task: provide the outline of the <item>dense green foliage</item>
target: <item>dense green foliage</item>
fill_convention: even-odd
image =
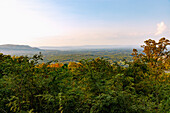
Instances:
[[[138,57],[137,53],[138,52],[134,51],[135,53],[133,62],[124,61],[124,63],[128,65],[128,67],[121,66],[117,63],[112,64],[104,58],[88,59],[83,59],[78,62],[71,62],[68,64],[61,64],[57,63],[53,64],[51,62],[39,64],[38,62],[42,60],[42,56],[41,54],[30,57],[25,56],[15,57],[11,57],[10,55],[6,55],[0,54],[0,112],[8,113],[12,112],[29,113],[153,113],[151,112],[160,113],[166,113],[170,112],[169,110],[170,100],[170,92],[169,73],[165,73],[163,66],[150,66],[151,61],[146,59],[143,61],[146,56]],[[155,64],[159,61],[154,60]],[[169,63],[169,60],[165,61]]]

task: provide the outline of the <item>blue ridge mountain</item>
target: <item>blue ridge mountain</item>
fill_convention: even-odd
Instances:
[[[0,45],[0,53],[14,55],[22,55],[20,54],[24,55],[29,54],[35,54],[43,51],[45,51],[36,47],[32,47],[28,45],[19,45],[7,44],[3,44],[5,45]]]
[[[0,49],[3,50],[1,49],[6,50],[23,50],[34,51],[38,51],[42,50],[36,47],[32,47],[28,45],[16,45],[10,44],[6,44],[4,45],[0,45]]]

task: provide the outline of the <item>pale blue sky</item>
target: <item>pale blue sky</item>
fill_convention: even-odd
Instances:
[[[85,45],[136,45],[143,44],[143,41],[149,38],[157,40],[163,36],[169,39],[170,35],[170,0],[0,0],[0,12],[1,16],[0,21],[0,35],[1,39],[0,44],[25,44],[33,46],[67,46],[74,45],[72,46]]]

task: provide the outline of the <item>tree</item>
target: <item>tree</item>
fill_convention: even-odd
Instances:
[[[144,48],[143,53],[138,54],[138,51],[135,49],[133,49],[133,51],[132,55],[134,56],[134,60],[139,60],[139,59],[143,61],[144,62],[149,64],[149,66],[154,67],[160,67],[162,69],[170,69],[170,51],[168,51],[167,46],[170,45],[170,41],[164,37],[160,39],[158,43],[154,40],[151,39],[144,41],[145,45],[140,46]]]

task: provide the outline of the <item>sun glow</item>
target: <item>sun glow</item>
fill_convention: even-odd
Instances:
[[[169,2],[147,1],[142,1],[138,2],[134,1],[134,5],[126,1],[116,1],[118,2],[108,0],[104,1],[92,0],[94,1],[88,0],[83,1],[77,0],[70,0],[66,2],[65,0],[47,0],[49,1],[41,0],[0,0],[0,44],[18,44],[34,46],[65,46],[88,45],[131,45],[142,44],[144,40],[150,37],[156,40],[163,36],[164,37],[170,37],[169,26],[170,26],[169,19]],[[150,8],[150,5],[154,5],[153,9]],[[158,15],[157,11],[163,12]]]
[[[0,12],[1,16],[0,21],[0,35],[1,39],[0,44],[1,42],[6,43],[22,43],[29,44],[34,38],[44,36],[56,35],[55,29],[52,22],[47,18],[37,11],[28,10],[28,9],[26,8],[30,6],[26,6],[21,2],[20,2],[17,0],[2,0],[4,1],[0,1]]]

